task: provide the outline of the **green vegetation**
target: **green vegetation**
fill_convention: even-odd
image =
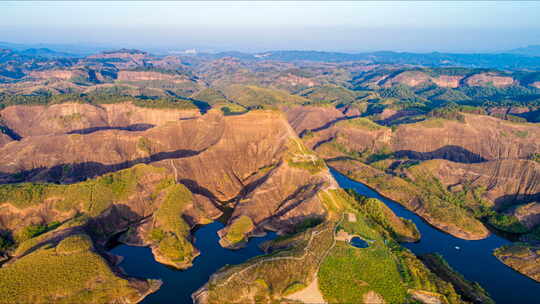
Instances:
[[[471,282],[467,280],[459,273],[454,270],[444,259],[440,254],[427,254],[420,257],[422,260],[432,271],[445,280],[452,283],[456,290],[467,300],[477,303],[495,304],[495,303],[490,297],[488,293],[476,282]]]
[[[496,228],[500,230],[512,233],[521,234],[529,232],[529,229],[522,224],[516,217],[512,215],[493,212],[491,216],[488,217],[488,223],[492,225]]]
[[[427,166],[435,165],[435,162],[430,163],[428,162],[423,165],[415,166],[409,168],[409,172],[414,176],[414,184],[420,191],[419,195],[424,207],[432,218],[447,224],[453,224],[470,233],[481,233],[486,230],[481,223],[473,217],[473,210],[477,209],[484,205],[480,197],[474,198],[474,189],[465,189],[459,192],[453,192],[449,191],[442,185],[440,181],[431,174]]]
[[[96,92],[85,94],[71,94],[49,95],[16,95],[0,94],[0,109],[12,105],[47,105],[71,102],[74,103],[99,104],[109,104],[130,102],[135,105],[140,107],[155,108],[193,109],[197,109],[193,102],[189,100],[169,97],[155,98],[149,98],[135,97],[127,95],[121,95],[104,93]]]
[[[16,237],[17,242],[21,242],[32,238],[40,235],[47,232],[55,229],[61,225],[62,224],[56,221],[54,221],[48,224],[43,224],[31,225],[24,228]]]
[[[524,130],[517,130],[512,132],[517,136],[521,138],[527,138],[528,136],[528,131]]]
[[[285,158],[289,166],[304,169],[308,171],[312,174],[316,174],[325,169],[326,167],[324,160],[320,158],[312,151],[307,148],[300,139],[291,138],[287,146],[288,148]]]
[[[77,234],[68,237],[59,242],[59,243],[56,247],[56,252],[59,254],[70,254],[87,251],[89,250],[93,250],[93,245],[92,241],[88,235],[84,234]]]
[[[290,235],[285,235],[263,244],[262,248],[271,254],[254,258],[243,264],[224,268],[208,282],[208,303],[256,302],[267,303],[280,303],[286,296],[306,288],[317,274],[320,289],[325,300],[330,303],[364,303],[364,295],[371,290],[382,296],[387,303],[403,303],[412,302],[409,291],[415,289],[435,293],[441,297],[444,303],[462,303],[451,284],[445,282],[432,273],[409,251],[400,246],[392,239],[392,235],[370,217],[369,211],[358,207],[363,201],[358,201],[343,190],[338,189],[319,192],[319,197],[328,211],[326,221],[317,221],[305,224],[310,227]],[[334,234],[342,229],[351,235],[358,235],[369,241],[369,247],[360,249],[341,241],[334,241]],[[356,220],[349,221],[348,213],[354,213]],[[387,213],[381,212],[381,220]]]
[[[8,203],[19,209],[23,209],[29,207],[37,205],[50,198],[55,200],[54,208],[60,211],[67,211],[79,208],[90,215],[94,216],[99,214],[113,203],[127,199],[128,195],[134,193],[140,179],[148,174],[160,174],[164,175],[165,169],[140,164],[131,168],[111,173],[79,183],[66,185],[25,183],[17,184],[0,185],[0,204]]]
[[[236,115],[242,114],[247,112],[248,110],[245,108],[239,105],[232,103],[228,103],[220,107],[220,109],[223,113],[225,116]]]
[[[256,257],[240,265],[228,266],[220,270],[218,275],[212,277],[208,284],[208,303],[227,303],[250,302],[254,301],[258,303],[278,303],[290,293],[298,290],[303,286],[307,286],[311,281],[325,251],[332,245],[333,223],[326,222],[308,229],[303,232],[281,237],[264,245],[272,254]]]
[[[303,104],[309,100],[299,96],[289,94],[288,92],[275,89],[271,89],[248,85],[233,85],[224,89],[225,94],[229,100],[232,100],[241,105],[248,108],[256,108],[260,106],[269,106],[293,104]]]
[[[45,248],[36,251],[17,260],[8,266],[0,268],[0,302],[8,304],[29,303],[95,303],[116,302],[122,299],[133,301],[140,297],[139,292],[126,280],[118,277],[112,272],[107,263],[102,257],[91,250],[92,246],[87,236],[75,235],[64,239],[57,247]]]
[[[203,101],[211,105],[214,105],[224,103],[230,103],[227,99],[224,94],[217,90],[212,88],[206,88],[192,95],[191,98],[197,100]]]
[[[357,208],[368,218],[381,226],[384,230],[389,232],[392,238],[396,239],[398,241],[418,241],[420,238],[420,234],[415,225],[412,221],[398,217],[382,202],[373,198],[368,198],[360,195],[351,189],[346,191],[355,198],[356,204],[353,206]]]
[[[251,231],[254,227],[252,220],[247,216],[240,216],[239,218],[233,221],[228,230],[224,238],[230,245],[234,245],[242,242],[246,240],[246,234]]]
[[[370,245],[370,247],[360,250],[345,243],[339,242],[324,261],[319,272],[319,280],[320,288],[326,300],[330,303],[363,303],[362,296],[369,291],[372,290],[383,296],[387,303],[402,303],[406,302],[407,294],[406,286],[404,286],[396,263],[390,251],[382,244],[376,242]]]
[[[369,208],[359,208],[360,205],[365,204],[365,199],[355,194],[355,199],[342,192],[333,192],[333,199],[328,198],[324,201],[336,201],[336,197],[340,198],[340,206],[356,214],[356,222],[350,222],[344,219],[337,229],[342,229],[351,235],[358,235],[369,241],[369,247],[360,249],[343,242],[338,241],[322,264],[318,273],[321,292],[329,303],[364,303],[363,296],[370,291],[374,291],[382,296],[387,303],[406,303],[410,301],[409,290],[415,289],[437,293],[449,303],[463,303],[450,284],[445,282],[432,273],[408,250],[393,241],[391,233],[373,219]],[[391,218],[382,219],[388,215],[382,212],[375,218],[387,223]]]
[[[346,126],[350,126],[356,128],[360,128],[365,129],[369,131],[374,131],[384,129],[384,127],[376,123],[369,119],[364,117],[359,117],[361,118],[356,118],[352,119],[344,120],[337,123],[339,125]]]
[[[530,155],[529,158],[529,159],[537,162],[540,163],[540,153],[534,153]]]
[[[192,194],[186,187],[180,184],[173,184],[165,189],[166,194],[158,209],[154,214],[154,227],[150,233],[151,240],[157,244],[157,248],[162,258],[166,258],[168,265],[172,263],[180,268],[190,264],[196,250],[188,240],[190,233],[190,227],[182,217],[183,212],[186,207],[192,200]]]
[[[400,85],[396,85],[389,88],[382,89],[380,92],[380,96],[384,98],[394,98],[402,100],[417,101],[423,102],[425,100],[417,96],[412,89],[404,85],[398,84]]]
[[[493,254],[503,263],[521,273],[539,282],[540,282],[540,248],[537,244],[533,245],[526,243],[518,242],[503,246],[494,250]]]
[[[481,222],[474,218],[473,210],[481,208],[484,204],[481,198],[474,196],[474,189],[469,189],[456,193],[448,191],[430,172],[427,166],[436,165],[436,161],[425,162],[420,165],[410,167],[406,170],[414,180],[402,178],[396,175],[386,174],[368,165],[352,160],[345,161],[339,160],[328,163],[351,178],[366,184],[388,197],[408,207],[413,208],[410,204],[415,201],[420,202],[427,217],[433,222],[445,225],[454,225],[465,232],[473,234],[485,233],[485,229]]]
[[[312,87],[308,89],[302,91],[296,94],[305,97],[312,101],[306,104],[320,104],[329,103],[349,104],[354,102],[360,97],[366,95],[356,91],[352,91],[343,87],[339,86],[334,86],[329,85],[323,86]]]
[[[152,149],[152,145],[149,139],[145,137],[140,137],[137,143],[137,148],[141,151],[145,153],[147,155],[151,155]]]
[[[285,296],[293,294],[307,287],[304,283],[300,282],[295,282],[293,283],[287,287],[285,289],[282,293],[283,296]]]

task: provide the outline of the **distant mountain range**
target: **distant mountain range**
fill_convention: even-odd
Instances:
[[[528,56],[540,56],[540,45],[532,45],[526,47],[518,48],[511,50],[507,53],[523,55]]]
[[[316,51],[282,50],[252,53],[233,51],[214,53],[196,53],[189,55],[210,59],[216,59],[230,57],[245,60],[269,60],[290,62],[295,61],[334,62],[362,61],[374,63],[417,65],[439,67],[457,66],[475,68],[520,69],[540,69],[540,45],[533,45],[498,53],[444,53],[440,52],[422,53],[384,51],[357,53],[351,53]],[[5,42],[0,42],[0,48],[13,50],[17,55],[46,58],[65,58],[82,57],[111,49],[103,46],[48,44],[20,44]]]
[[[492,54],[483,53],[473,54],[439,53],[440,52],[426,53],[415,53],[386,51],[352,54],[348,53],[313,51],[270,51],[268,52],[253,54],[234,52],[226,52],[214,54],[200,54],[200,56],[207,56],[216,58],[231,57],[242,59],[265,60],[288,61],[309,61],[332,62],[363,61],[377,63],[418,65],[440,67],[459,66],[463,67],[480,68],[517,69],[536,69],[540,68],[540,57],[506,53]]]

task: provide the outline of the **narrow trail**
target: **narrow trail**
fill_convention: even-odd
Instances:
[[[262,263],[280,260],[304,260],[308,254],[312,254],[315,258],[317,256],[309,250],[314,237],[326,231],[324,230],[320,230],[312,232],[308,243],[304,249],[304,253],[299,257],[294,256],[276,257],[272,258],[264,259],[247,267],[240,271],[234,273],[230,276],[223,282],[220,284],[216,284],[217,287],[222,287],[228,284],[231,280],[240,275],[248,270],[258,266],[262,264]],[[343,213],[340,220],[336,224],[332,226],[333,234],[332,233],[333,240],[332,244],[324,253],[321,257],[318,263],[316,273],[317,273],[324,259],[333,248],[336,244],[336,229],[341,223],[345,217],[345,213]],[[243,281],[247,284],[251,284],[252,282]]]
[[[178,176],[177,169],[173,161],[173,159],[168,160],[170,161],[170,165],[171,165],[174,171],[175,181],[176,183],[178,180]]]

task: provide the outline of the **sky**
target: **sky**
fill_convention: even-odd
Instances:
[[[0,40],[15,43],[32,43],[98,45],[106,47],[130,47],[151,50],[167,50],[172,51],[194,48],[206,51],[220,51],[233,50],[255,52],[269,50],[293,49],[356,52],[383,50],[421,52],[441,51],[446,52],[490,52],[506,50],[540,43],[540,2],[534,1],[480,1],[476,2],[456,1],[359,1],[355,2],[335,1],[214,1],[0,1]]]

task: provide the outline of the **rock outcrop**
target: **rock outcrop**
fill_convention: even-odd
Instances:
[[[284,232],[290,231],[305,221],[324,218],[326,211],[320,199],[320,192],[337,187],[323,161],[306,148],[290,126],[282,113],[275,111],[256,111],[236,116],[223,116],[217,111],[211,111],[203,116],[192,118],[189,113],[150,111],[141,119],[145,122],[154,122],[156,126],[144,131],[134,131],[110,129],[78,134],[65,134],[78,126],[46,132],[47,126],[38,119],[35,131],[24,127],[16,117],[24,108],[8,109],[9,123],[24,136],[22,140],[5,145],[1,149],[4,160],[0,162],[3,182],[24,181],[55,181],[63,184],[42,184],[26,183],[0,186],[0,230],[23,236],[26,227],[33,225],[49,226],[58,221],[62,226],[44,234],[21,242],[13,254],[12,265],[39,252],[48,244],[57,244],[77,232],[84,231],[92,236],[98,253],[113,236],[124,232],[119,241],[132,245],[150,246],[157,261],[178,268],[187,268],[198,254],[191,242],[190,229],[196,225],[210,222],[229,210],[228,225],[219,233],[224,246],[235,248],[250,237],[270,229]],[[109,106],[106,110],[87,105],[70,104],[52,108],[42,108],[44,115],[80,111],[82,116],[97,117],[134,111],[126,118],[137,117],[137,108],[127,104]],[[95,118],[88,127],[107,121]],[[121,124],[124,113],[111,120]],[[153,290],[149,284],[145,290]],[[182,116],[190,119],[179,120]],[[10,270],[16,266],[6,266]],[[37,108],[27,107],[31,111]]]
[[[465,114],[465,122],[438,119],[425,121],[417,123],[400,125],[394,130],[372,124],[335,124],[328,128],[320,131],[316,136],[307,140],[308,146],[314,148],[334,138],[336,142],[347,146],[350,151],[370,151],[375,152],[386,149],[401,156],[406,156],[412,159],[424,160],[438,158],[467,163],[503,159],[526,159],[532,154],[540,150],[540,125],[528,123],[514,123],[483,115]]]
[[[492,73],[478,73],[480,74],[475,74],[464,79],[465,83],[470,86],[489,86],[491,85],[495,87],[503,87],[512,85],[517,83],[512,77],[499,75]]]
[[[534,161],[526,160],[500,160],[469,164],[460,163],[443,160],[433,160],[421,164],[422,167],[427,169],[444,185],[451,188],[455,191],[459,190],[463,187],[486,187],[482,196],[498,206],[503,206],[510,203],[535,201],[540,198],[540,164]]]
[[[117,81],[166,81],[174,83],[180,83],[189,82],[190,80],[183,76],[172,74],[167,74],[158,72],[148,71],[119,71],[117,75]]]
[[[503,263],[521,273],[539,282],[540,282],[540,247],[536,246],[528,246],[524,244],[513,244],[504,246],[495,250],[494,255]]]
[[[141,131],[170,122],[195,118],[201,116],[198,110],[183,110],[143,108],[124,103],[96,105],[76,103],[63,103],[46,106],[10,106],[0,111],[0,116],[6,125],[22,137],[68,133],[83,134],[106,129],[122,129],[137,131]]]

